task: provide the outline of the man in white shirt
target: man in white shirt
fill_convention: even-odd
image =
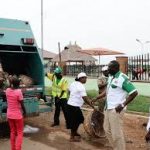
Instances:
[[[108,79],[106,92],[103,93],[99,95],[96,99],[103,97],[106,95],[106,102],[104,114],[104,128],[106,135],[113,150],[126,150],[125,145],[124,135],[123,130],[123,120],[124,108],[136,97],[138,93],[136,89],[132,83],[131,83],[126,75],[120,71],[120,66],[118,62],[114,60],[110,62],[108,66],[108,71],[110,75]]]

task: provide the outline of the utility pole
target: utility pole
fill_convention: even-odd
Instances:
[[[59,64],[61,67],[61,53],[60,42],[58,42],[58,46],[59,58]]]
[[[43,28],[43,0],[41,0],[41,55],[43,59],[43,54],[44,46],[43,41],[44,41],[43,37],[44,39]]]

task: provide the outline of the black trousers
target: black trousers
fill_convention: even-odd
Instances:
[[[67,105],[67,113],[68,111],[67,117],[68,121],[67,119],[67,129],[71,129],[73,131],[77,131],[78,128],[80,124],[84,122],[84,117],[82,112],[80,108],[81,107],[70,106],[72,105]]]
[[[62,109],[64,116],[66,122],[67,120],[67,99],[65,98],[59,99],[59,101],[57,97],[55,97],[55,107],[54,120],[54,124],[59,125],[60,122],[59,119],[61,109]]]

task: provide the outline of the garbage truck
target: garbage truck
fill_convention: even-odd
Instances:
[[[3,84],[8,82],[7,81],[7,76],[11,75],[15,75],[18,77],[24,77],[25,84],[23,83],[20,87],[22,90],[24,97],[24,102],[27,113],[28,116],[32,116],[39,115],[39,113],[44,112],[51,111],[51,106],[50,97],[45,96],[44,83],[44,73],[42,53],[41,49],[39,48],[38,47],[29,23],[28,21],[23,21],[19,20],[11,19],[0,18],[0,119],[2,120],[7,117],[6,116],[7,106],[7,101],[5,93],[5,91],[8,86],[8,85]],[[2,75],[6,78],[4,82],[1,75]],[[29,80],[33,82],[28,82],[31,84],[26,84]],[[41,104],[40,99],[44,99]]]

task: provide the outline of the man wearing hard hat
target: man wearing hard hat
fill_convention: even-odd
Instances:
[[[58,126],[60,122],[59,120],[60,112],[61,107],[64,114],[65,119],[66,121],[66,117],[67,113],[66,115],[67,98],[68,83],[66,79],[63,77],[62,73],[62,69],[60,67],[56,67],[53,74],[47,73],[46,72],[46,76],[52,81],[52,95],[55,101],[55,108],[54,119],[54,123],[50,126],[55,127],[53,126]]]

